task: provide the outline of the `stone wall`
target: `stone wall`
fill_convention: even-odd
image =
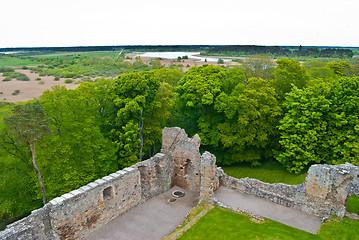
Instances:
[[[305,182],[299,185],[289,185],[281,183],[269,184],[255,179],[247,178],[237,179],[225,174],[222,169],[217,168],[216,175],[220,181],[220,185],[233,189],[240,192],[269,200],[276,203],[290,207],[315,215],[323,217],[331,215],[344,216],[346,207],[346,200],[351,195],[358,195],[359,183],[359,167],[348,163],[340,165],[330,165],[320,164],[312,165],[309,170]]]
[[[199,192],[200,184],[201,159],[201,155],[199,151],[200,143],[200,139],[197,134],[190,138],[189,139],[184,129],[176,127],[171,128],[164,128],[162,134],[162,148],[161,152],[170,155],[174,160],[174,173],[172,176],[172,186],[178,186],[188,190],[193,191]]]

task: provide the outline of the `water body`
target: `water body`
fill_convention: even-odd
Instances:
[[[188,56],[188,58],[197,59],[197,61],[203,61],[207,60],[209,62],[216,62],[220,59],[219,58],[203,57],[199,56],[200,54],[200,52],[146,52],[144,53],[136,54],[136,56],[143,57],[159,58],[168,59],[176,59],[179,57]],[[233,60],[232,59],[223,59],[224,62],[228,62]]]

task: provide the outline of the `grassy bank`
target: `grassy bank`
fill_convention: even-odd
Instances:
[[[306,171],[304,173],[298,174],[288,172],[283,166],[276,162],[266,162],[261,165],[262,166],[254,167],[247,164],[243,164],[235,166],[226,166],[222,167],[225,173],[236,178],[243,178],[247,177],[251,178],[255,178],[268,183],[284,183],[292,185],[295,185],[303,183],[307,174]]]

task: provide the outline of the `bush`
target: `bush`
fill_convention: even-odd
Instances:
[[[28,81],[30,80],[28,76],[22,73],[15,72],[14,74],[13,72],[13,76],[18,80],[23,81]]]
[[[26,66],[22,66],[21,69],[25,70],[30,69]]]
[[[37,81],[41,80],[40,76],[39,78],[38,76],[35,80]]]
[[[13,72],[16,71],[12,68],[8,67],[0,67],[0,72],[4,73],[7,72]]]
[[[40,81],[39,84],[42,85],[46,82],[43,81]]]
[[[55,77],[54,80],[55,81],[59,81],[61,79],[59,77]]]
[[[5,78],[1,81],[5,81],[3,82],[7,81],[11,81],[13,78],[10,76],[9,76]]]
[[[73,83],[73,80],[71,79],[67,79],[66,78],[65,83]]]
[[[20,92],[20,90],[16,89],[18,90],[16,90],[11,94],[14,95],[18,95]]]
[[[4,93],[2,92],[0,92],[0,95]]]

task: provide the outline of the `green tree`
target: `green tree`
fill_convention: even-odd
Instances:
[[[121,145],[125,145],[129,143],[127,142],[123,142],[125,138],[121,136],[126,135],[123,127],[129,128],[135,131],[133,123],[137,124],[138,135],[139,143],[137,156],[140,161],[143,158],[144,150],[148,149],[158,140],[157,136],[161,134],[161,129],[169,116],[169,111],[173,104],[171,98],[172,91],[169,84],[160,82],[160,79],[155,75],[156,71],[152,71],[148,72],[143,72],[139,73],[135,72],[121,75],[115,80],[114,85],[110,88],[109,92],[111,99],[115,106],[116,118],[112,120],[112,134],[114,141],[117,141]],[[129,156],[125,156],[120,152],[118,157],[124,158]],[[130,142],[135,144],[134,138],[130,138]],[[149,135],[153,137],[151,141]],[[133,145],[131,149],[136,149]]]
[[[271,148],[275,145],[273,143],[278,135],[278,131],[276,128],[281,113],[281,109],[276,99],[276,94],[274,88],[270,87],[269,82],[265,80],[257,78],[250,78],[246,84],[240,83],[236,86],[230,94],[222,92],[217,99],[215,106],[218,112],[224,113],[226,117],[223,122],[218,125],[220,140],[228,157],[223,164],[231,164],[244,161],[253,163],[251,165],[259,165],[259,160],[272,156]]]
[[[349,162],[358,165],[359,149],[359,77],[350,78],[342,77],[329,84],[323,82],[317,85],[303,89],[299,89],[294,87],[292,92],[288,94],[286,100],[283,104],[286,110],[285,116],[280,122],[279,128],[281,137],[280,143],[283,149],[276,154],[276,159],[284,165],[289,171],[300,172],[304,167],[314,163],[318,163],[339,164]]]
[[[50,197],[53,198],[79,187],[117,170],[116,148],[112,142],[104,136],[101,130],[104,112],[102,104],[104,98],[100,95],[106,93],[94,83],[84,83],[74,90],[67,90],[66,88],[57,86],[50,91],[46,91],[40,98],[40,100],[45,109],[46,116],[50,118],[50,127],[53,132],[51,135],[46,136],[39,146],[39,150],[41,153],[41,165],[44,170],[44,178],[49,184],[47,191]]]
[[[45,115],[45,110],[38,101],[31,103],[27,103],[23,105],[16,105],[13,110],[13,114],[10,116],[5,118],[5,123],[10,130],[10,134],[16,137],[16,138],[20,143],[29,144],[32,156],[32,160],[33,166],[37,174],[39,183],[42,191],[43,199],[43,204],[46,205],[46,193],[39,168],[37,167],[36,160],[36,143],[41,140],[44,136],[49,134],[50,130],[48,126],[49,122]]]
[[[285,94],[290,92],[294,86],[301,89],[307,86],[310,78],[305,69],[301,66],[299,62],[291,59],[284,58],[276,61],[277,65],[273,73],[274,78],[272,79],[272,83],[277,92],[280,101],[284,101]]]

